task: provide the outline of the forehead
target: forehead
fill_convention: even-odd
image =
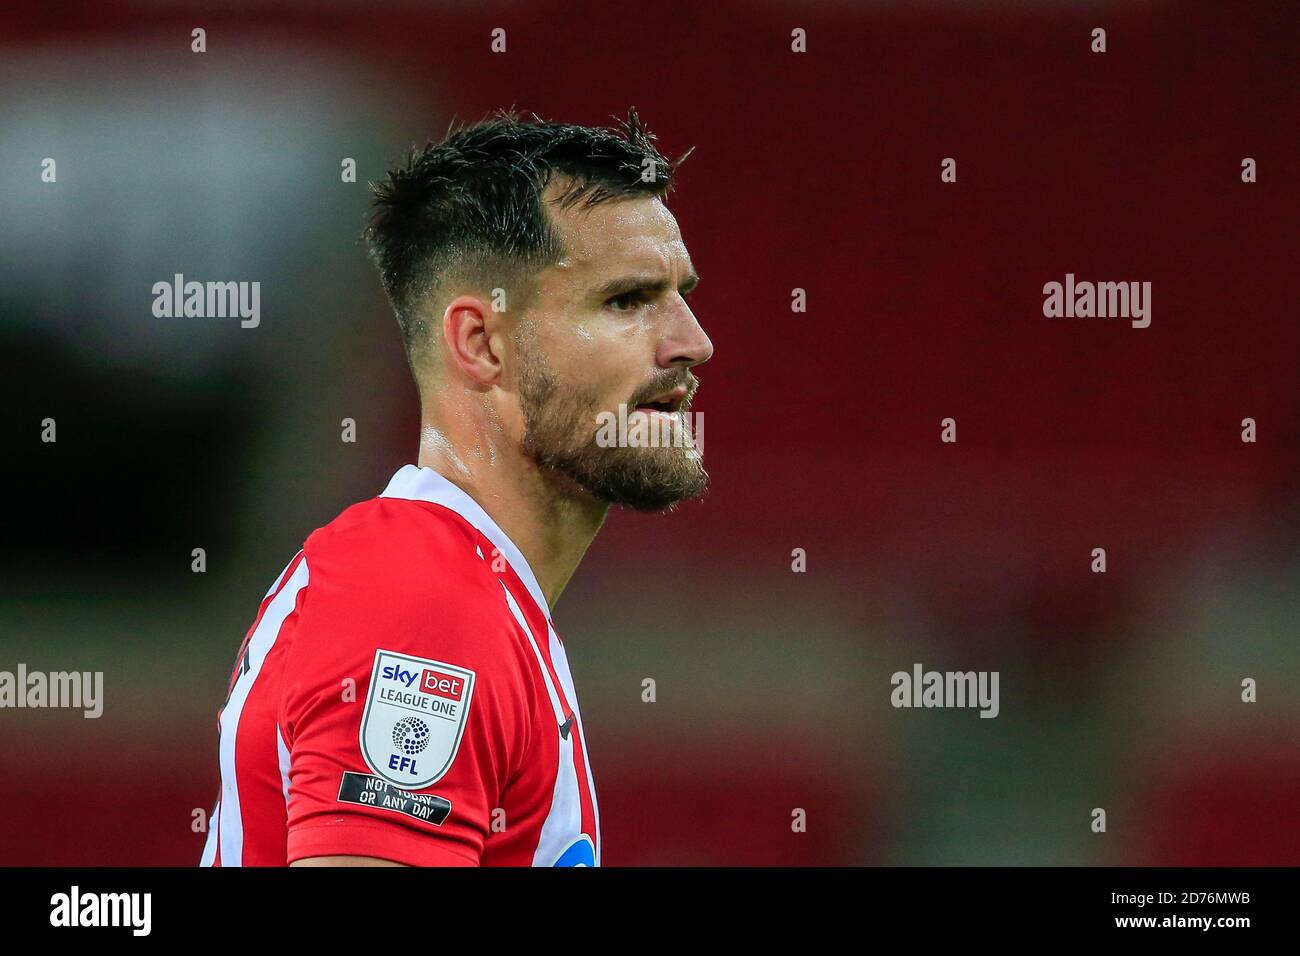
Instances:
[[[672,275],[690,270],[690,259],[675,218],[659,197],[648,196],[609,200],[591,207],[585,207],[580,203],[564,210],[548,202],[546,208],[555,232],[564,245],[565,256],[554,269],[560,277],[577,282],[599,281],[624,272]]]

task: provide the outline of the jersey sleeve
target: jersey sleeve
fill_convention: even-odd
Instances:
[[[392,530],[373,539],[344,532],[307,546],[308,578],[295,618],[279,718],[284,744],[280,760],[287,765],[287,862],[316,856],[349,855],[375,857],[409,865],[477,865],[498,816],[499,797],[526,753],[531,701],[517,632],[513,630],[497,580],[485,572],[471,542],[453,528],[437,528],[433,547],[428,528],[414,546]]]

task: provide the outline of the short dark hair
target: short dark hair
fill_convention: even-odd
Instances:
[[[646,129],[633,107],[616,128],[585,127],[520,117],[513,109],[496,111],[478,123],[452,128],[440,143],[411,148],[403,163],[390,171],[384,181],[370,184],[375,196],[365,238],[401,327],[408,362],[415,373],[417,357],[428,343],[429,327],[421,307],[450,273],[463,280],[491,282],[494,288],[515,284],[515,296],[535,272],[562,259],[564,251],[543,210],[541,197],[557,173],[566,180],[557,204],[566,207],[641,195],[663,197],[671,190],[676,169],[691,151],[670,163],[654,145],[655,136]]]

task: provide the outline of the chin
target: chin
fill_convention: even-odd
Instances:
[[[600,483],[598,497],[610,504],[644,513],[656,513],[670,511],[680,504],[697,499],[703,495],[708,485],[708,475],[701,469],[687,472],[664,475],[657,479],[642,472],[636,475],[620,474],[621,480],[608,480]]]

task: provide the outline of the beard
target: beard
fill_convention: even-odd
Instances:
[[[562,384],[553,374],[539,351],[521,342],[522,373],[520,383],[520,398],[524,419],[523,453],[546,474],[571,488],[574,484],[599,500],[643,512],[659,512],[701,495],[709,481],[700,454],[691,444],[654,447],[603,447],[597,442],[598,416],[602,411],[618,412],[602,408],[599,396],[577,384]],[[691,389],[675,414],[682,419],[677,423],[689,437],[689,400],[699,382],[686,370],[663,373],[626,402],[629,416],[638,404],[684,382]]]

